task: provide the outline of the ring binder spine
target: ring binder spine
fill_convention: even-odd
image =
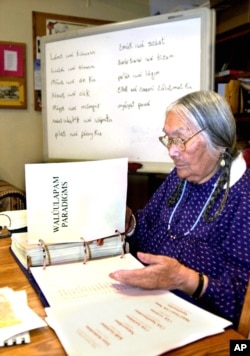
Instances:
[[[31,244],[31,247],[27,247],[26,236],[27,235],[21,236],[20,241],[16,235],[12,241],[11,249],[13,253],[24,266],[29,274],[32,267],[40,266],[45,270],[52,265],[57,264],[78,262],[87,263],[89,260],[108,257],[118,255],[124,256],[126,251],[125,244],[125,234],[117,230],[116,229],[112,235],[98,239],[92,240],[87,240],[83,237],[79,237],[79,240],[72,243],[62,243],[46,244],[43,239],[39,239],[36,244]]]

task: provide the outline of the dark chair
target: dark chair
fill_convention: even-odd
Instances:
[[[9,183],[3,180],[0,180],[0,211],[21,210],[26,209],[26,199],[25,192]]]

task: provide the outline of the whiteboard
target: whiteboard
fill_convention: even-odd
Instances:
[[[42,60],[42,86],[44,134],[44,157],[45,161],[70,160],[90,160],[128,157],[129,161],[143,163],[143,169],[161,171],[160,167],[170,160],[167,150],[160,144],[158,138],[162,133],[167,105],[179,97],[198,89],[213,89],[214,63],[214,36],[215,30],[214,11],[207,8],[198,9],[162,15],[126,22],[104,25],[61,34],[43,37],[41,42]]]

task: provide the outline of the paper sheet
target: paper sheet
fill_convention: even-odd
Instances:
[[[11,211],[4,211],[0,212],[0,226],[6,226],[11,230],[13,230],[23,228],[27,226],[27,214],[26,210],[13,210]]]
[[[30,243],[37,243],[40,238],[46,243],[76,242],[80,242],[82,237],[86,241],[91,241],[116,234],[116,230],[124,233],[125,225],[125,215],[127,192],[127,178],[128,162],[127,158],[120,158],[100,161],[76,162],[37,164],[26,164],[25,169],[27,211],[28,239]]]
[[[2,328],[0,328],[0,343],[2,343],[6,340],[18,334],[31,330],[42,327],[47,326],[43,319],[40,318],[27,304],[27,297],[25,291],[16,291],[18,292],[13,292],[15,296],[15,302],[18,307],[18,312],[19,310],[18,316],[21,322],[17,324]]]
[[[48,316],[47,321],[57,334],[69,356],[80,356],[84,354],[94,356],[104,355],[115,356],[139,355],[154,356],[189,343],[207,336],[222,332],[230,323],[207,312],[191,304],[169,292],[157,291],[142,291],[136,295],[128,297],[124,295],[123,299],[117,299],[114,295],[97,301],[95,299],[86,301],[80,305],[72,304],[61,308],[54,307],[45,309]]]

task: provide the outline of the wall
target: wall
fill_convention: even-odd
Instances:
[[[41,162],[43,158],[42,147],[42,113],[34,110],[33,87],[32,21],[32,11],[45,12],[71,16],[83,17],[101,19],[113,21],[125,21],[137,18],[149,16],[149,9],[148,0],[54,0],[0,0],[0,40],[26,43],[27,49],[27,90],[28,106],[26,110],[14,109],[0,109],[0,178],[9,182],[22,189],[25,187],[24,168],[24,163]]]
[[[162,14],[163,13],[179,11],[196,8],[201,6],[206,7],[210,7],[210,1],[206,0],[150,0],[150,14],[153,15],[161,13]]]

